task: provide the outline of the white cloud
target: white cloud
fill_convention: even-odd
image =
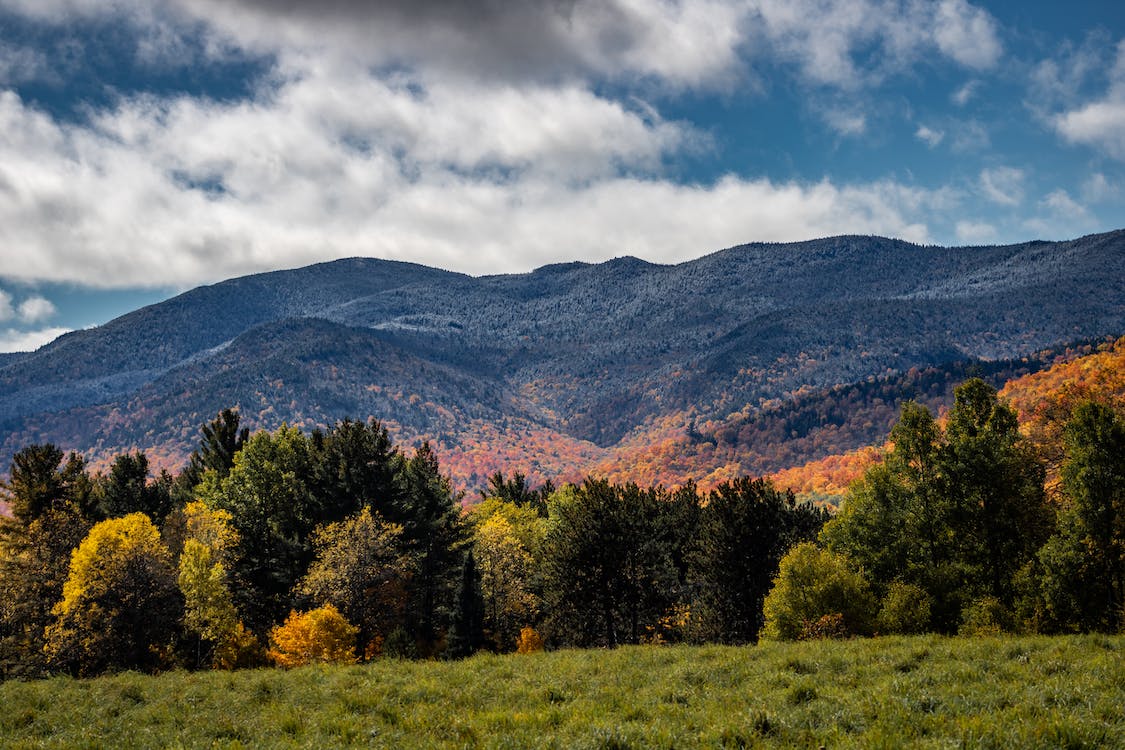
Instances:
[[[16,314],[11,295],[4,290],[0,290],[0,322],[11,320]]]
[[[950,98],[953,103],[960,107],[966,106],[975,96],[980,86],[979,80],[970,80],[954,91]]]
[[[1023,202],[1025,172],[1017,168],[1002,166],[1003,167],[988,168],[981,170],[979,178],[979,188],[986,198],[995,203],[1007,206],[1017,206]]]
[[[830,109],[822,113],[825,121],[837,134],[845,136],[857,136],[866,132],[867,124],[866,116],[862,113],[846,109]]]
[[[988,149],[991,144],[991,138],[987,129],[983,124],[975,120],[956,122],[949,130],[952,134],[951,147],[955,152],[964,153],[982,151]]]
[[[915,133],[915,137],[931,148],[934,148],[940,144],[944,138],[944,132],[939,130],[932,129],[924,125],[920,125]]]
[[[986,11],[961,0],[943,0],[939,3],[919,3],[906,0],[750,0],[754,11],[751,38],[774,50],[777,55],[800,66],[806,77],[817,83],[856,88],[896,74],[932,53],[937,53],[971,69],[986,69],[995,65],[1003,51],[995,21]],[[861,55],[866,59],[862,66],[856,61]]]
[[[974,69],[988,69],[995,65],[1002,52],[1002,46],[997,35],[996,24],[987,11],[973,6],[964,0],[942,0],[938,6],[934,23],[934,37],[940,50],[961,64]]]
[[[1096,101],[1071,111],[1065,112],[1055,117],[1054,124],[1059,133],[1068,141],[1096,147],[1115,159],[1125,160],[1125,99],[1120,101],[1110,100]]]
[[[267,102],[219,105],[184,99],[169,103],[138,99],[101,115],[89,126],[62,126],[25,105],[13,93],[0,94],[0,263],[23,278],[79,282],[99,286],[190,285],[260,270],[358,254],[404,259],[477,273],[521,270],[563,259],[599,260],[629,252],[658,261],[680,261],[708,250],[751,240],[794,240],[840,233],[879,233],[929,242],[928,217],[949,207],[950,195],[885,181],[859,184],[776,182],[729,177],[709,185],[678,185],[659,176],[659,163],[666,152],[692,143],[691,132],[576,89],[531,88],[518,96],[507,87],[458,89],[437,85],[424,89],[363,79],[326,86],[312,75],[283,84]],[[562,119],[563,127],[535,123],[544,112]]]
[[[45,344],[66,333],[71,329],[65,328],[49,328],[41,330],[21,331],[14,329],[0,330],[0,353],[23,352],[33,351]]]
[[[191,285],[254,271],[356,254],[400,258],[472,272],[524,270],[549,261],[606,258],[628,252],[670,262],[746,240],[794,240],[843,232],[877,233],[930,242],[929,222],[957,199],[947,190],[925,190],[888,180],[847,184],[726,177],[708,184],[681,185],[663,175],[669,157],[708,147],[707,137],[684,123],[665,120],[649,102],[603,95],[594,82],[612,81],[659,102],[664,89],[727,87],[780,60],[807,82],[846,89],[872,85],[939,57],[976,70],[995,64],[1002,51],[995,23],[987,13],[961,0],[924,4],[911,0],[499,0],[489,3],[334,0],[161,0],[0,0],[0,5],[49,21],[70,23],[111,13],[146,30],[135,51],[141,63],[168,65],[184,50],[184,34],[202,32],[206,54],[273,54],[271,72],[252,99],[225,103],[189,98],[126,98],[79,124],[58,122],[10,92],[0,92],[0,266],[23,278],[113,286]],[[848,102],[821,115],[841,135],[865,133],[869,114]],[[965,135],[920,127],[919,139],[961,147]],[[50,313],[42,305],[27,312],[42,319]]]
[[[1105,48],[1098,36],[1090,37],[1080,48],[1065,50],[1059,61],[1047,59],[1037,67],[1033,80],[1034,100],[1028,105],[1048,122],[1068,142],[1092,147],[1113,158],[1125,161],[1125,38],[1116,45],[1114,62],[1107,70]],[[1107,83],[1104,93],[1096,99],[1082,98],[1080,94],[1088,77],[1104,72]]]
[[[1116,198],[1120,193],[1120,187],[1112,182],[1101,172],[1097,172],[1090,175],[1082,185],[1082,197],[1088,203],[1102,203]]]
[[[958,240],[965,243],[976,244],[982,244],[995,240],[997,233],[996,227],[986,222],[962,220],[956,222],[955,230]]]
[[[20,320],[30,324],[42,322],[49,319],[55,315],[57,311],[55,305],[45,298],[40,296],[34,296],[26,299],[20,303],[17,310]]]
[[[1079,204],[1063,189],[1057,189],[1046,196],[1040,201],[1040,205],[1063,219],[1077,220],[1090,218],[1087,210]]]

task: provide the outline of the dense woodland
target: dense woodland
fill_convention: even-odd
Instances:
[[[1045,490],[1049,452],[1021,435],[1015,412],[981,379],[961,384],[945,421],[914,401],[903,405],[884,461],[867,469],[834,517],[761,479],[738,478],[703,494],[693,483],[671,490],[588,479],[579,484],[531,489],[523,475],[496,476],[473,504],[455,493],[428,444],[409,452],[395,446],[381,423],[345,421],[309,435],[291,427],[251,435],[229,409],[203,428],[198,448],[181,474],[151,476],[144,453],[120,454],[106,472],[90,473],[82,457],[50,445],[29,445],[15,456],[5,489],[12,516],[0,528],[0,666],[8,677],[66,673],[84,676],[125,669],[212,668],[402,657],[458,658],[475,652],[676,642],[749,643],[761,637],[788,639],[900,633],[1120,631],[1125,603],[1125,415],[1094,399],[1075,402],[1060,420],[1057,492]]]

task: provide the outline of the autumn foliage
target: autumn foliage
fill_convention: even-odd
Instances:
[[[292,612],[282,625],[275,627],[270,634],[270,647],[267,654],[274,663],[283,667],[296,667],[318,662],[331,663],[350,663],[355,661],[355,640],[359,630],[350,624],[333,605],[329,604],[305,613]]]

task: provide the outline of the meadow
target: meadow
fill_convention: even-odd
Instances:
[[[483,654],[458,662],[378,660],[369,664],[223,672],[176,672],[155,676],[127,673],[86,680],[64,678],[0,683],[0,746],[15,748],[200,747],[584,748],[917,747],[1073,748],[1125,746],[1125,637],[1094,636],[970,638],[921,636],[763,644],[756,646],[644,646],[500,656]]]

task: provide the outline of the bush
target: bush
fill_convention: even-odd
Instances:
[[[535,629],[529,627],[523,627],[517,640],[517,653],[524,654],[539,652],[544,650],[544,641]]]
[[[1010,613],[999,600],[994,597],[984,597],[973,602],[962,611],[962,623],[958,631],[960,635],[975,636],[991,636],[1012,631],[1012,618]]]
[[[782,558],[774,585],[764,603],[765,624],[762,637],[780,640],[797,640],[803,636],[811,623],[815,626],[825,616],[839,615],[843,624],[825,621],[825,627],[830,626],[843,635],[867,635],[871,633],[875,601],[867,582],[860,573],[853,570],[847,558],[807,542],[797,545]]]
[[[877,620],[880,631],[887,634],[918,634],[926,632],[930,628],[931,618],[931,598],[925,590],[914,584],[895,582],[887,588]]]
[[[358,630],[347,621],[334,606],[329,604],[305,613],[291,612],[285,623],[274,628],[270,634],[270,647],[268,655],[278,666],[295,667],[315,662],[350,663],[355,661],[355,642]]]

